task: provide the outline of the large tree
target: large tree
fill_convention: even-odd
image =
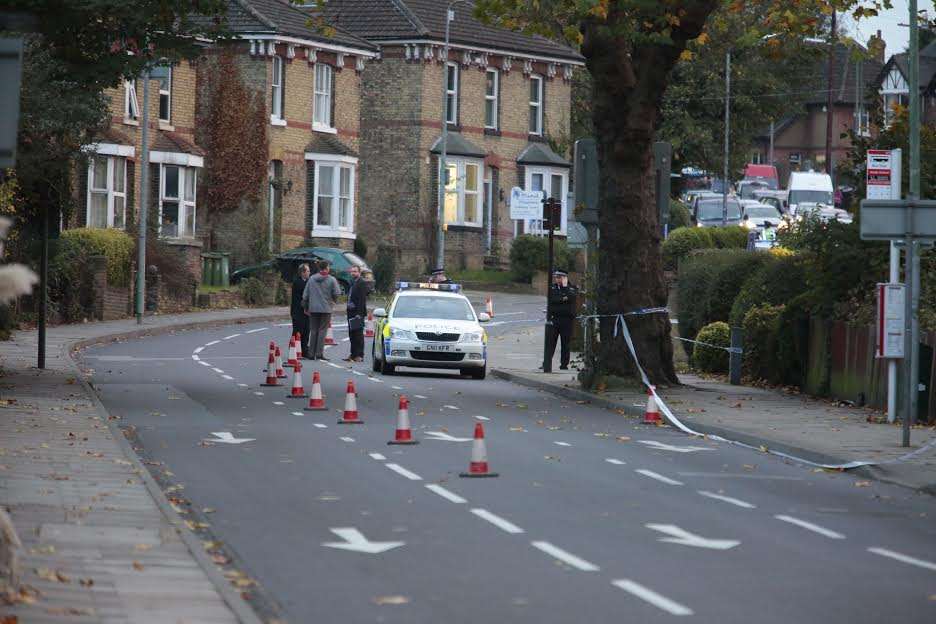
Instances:
[[[666,305],[667,295],[660,252],[661,234],[653,197],[652,146],[660,122],[662,105],[671,72],[690,43],[703,33],[710,15],[723,4],[738,12],[744,10],[744,0],[477,0],[476,7],[481,16],[499,25],[564,38],[580,47],[593,82],[592,115],[600,165],[600,284],[597,300],[602,319],[599,365],[604,373],[633,377],[637,370],[620,332],[615,331],[615,314]],[[789,38],[814,33],[818,25],[817,15],[837,10],[850,10],[858,18],[875,7],[857,7],[855,0],[779,0],[765,4],[763,13],[755,18],[765,32]],[[669,318],[662,313],[626,317],[640,364],[654,384],[678,383],[673,361]],[[889,0],[864,4],[889,4]]]

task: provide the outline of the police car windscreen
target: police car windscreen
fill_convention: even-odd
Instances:
[[[392,314],[394,318],[434,319],[474,321],[475,317],[471,307],[465,299],[450,297],[440,297],[420,296],[418,297],[400,297],[397,301],[395,308]]]

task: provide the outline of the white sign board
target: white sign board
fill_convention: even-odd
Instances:
[[[870,200],[901,200],[901,150],[896,150],[868,150],[867,154],[866,175],[866,198]]]
[[[509,206],[510,206],[510,218],[517,220],[541,220],[543,217],[543,203],[544,195],[543,191],[530,191],[524,190],[519,187],[513,187],[511,190]]]
[[[878,283],[877,288],[877,321],[876,358],[904,358],[905,304],[905,285],[898,283]]]

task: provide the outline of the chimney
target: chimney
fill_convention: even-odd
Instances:
[[[883,64],[886,62],[886,44],[881,35],[881,30],[877,30],[875,35],[869,38],[868,45],[868,49],[872,57],[876,59]]]

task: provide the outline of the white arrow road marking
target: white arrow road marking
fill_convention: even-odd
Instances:
[[[212,346],[219,343],[220,341],[221,340],[216,340],[207,343],[204,345],[205,347]]]
[[[386,467],[411,480],[422,480],[422,477],[408,470],[397,464],[393,463],[387,463],[389,464],[384,464]]]
[[[504,531],[508,533],[515,534],[524,533],[523,529],[512,523],[482,508],[474,508],[469,511],[475,515],[483,519]]]
[[[648,477],[670,485],[678,485],[680,486],[684,484],[680,481],[674,480],[649,470],[645,469],[637,469],[636,472],[643,475]]]
[[[269,328],[265,327],[262,327],[264,328],[259,328],[248,330],[244,333],[249,334],[267,330]]]
[[[465,499],[458,495],[437,484],[427,484],[425,487],[438,495],[453,503],[459,504],[463,504],[467,502]]]
[[[232,339],[241,335],[242,334],[237,333],[237,334],[230,335],[223,338],[223,340],[228,340]]]
[[[688,453],[702,451],[713,451],[716,449],[696,446],[679,446],[671,445],[652,440],[640,440],[639,443],[655,448],[655,449],[681,453]]]
[[[680,616],[692,615],[693,611],[687,607],[673,601],[650,589],[635,582],[625,579],[611,581],[613,585],[652,605],[673,615]]]
[[[465,438],[455,437],[445,432],[432,432],[425,432],[424,436],[429,436],[428,440],[429,439],[454,442],[461,442],[470,441],[474,438]]]
[[[229,432],[213,432],[210,434],[217,437],[215,438],[205,438],[206,441],[231,444],[240,444],[256,440],[253,438],[236,438]]]
[[[365,553],[370,554],[378,554],[405,545],[404,541],[388,541],[384,542],[370,541],[357,529],[353,527],[330,528],[330,531],[345,541],[343,542],[323,542],[322,546],[326,547]]]
[[[645,527],[671,536],[673,537],[659,538],[658,541],[678,544],[701,548],[707,548],[717,550],[727,550],[740,544],[740,541],[719,539],[708,539],[691,533],[674,525],[658,524],[645,524]]]
[[[369,456],[374,459],[378,461],[383,461],[387,458],[382,454],[378,453],[369,453]]]
[[[571,444],[566,442],[560,441],[554,441],[554,444],[566,447],[571,446]]]
[[[605,461],[612,464],[617,465],[625,465],[626,462],[613,458],[606,458]]]
[[[893,559],[901,562],[931,570],[936,571],[936,563],[931,562],[915,558],[883,548],[876,547],[872,547],[867,549],[869,552]]]
[[[744,508],[752,509],[757,507],[755,505],[742,500],[706,491],[697,491],[700,495],[732,504]]]
[[[599,567],[591,563],[555,546],[548,542],[542,541],[535,541],[531,543],[534,547],[572,567],[584,571],[600,571]]]
[[[844,535],[817,525],[785,515],[775,515],[774,517],[779,520],[793,524],[827,537],[834,539],[845,539]]]

